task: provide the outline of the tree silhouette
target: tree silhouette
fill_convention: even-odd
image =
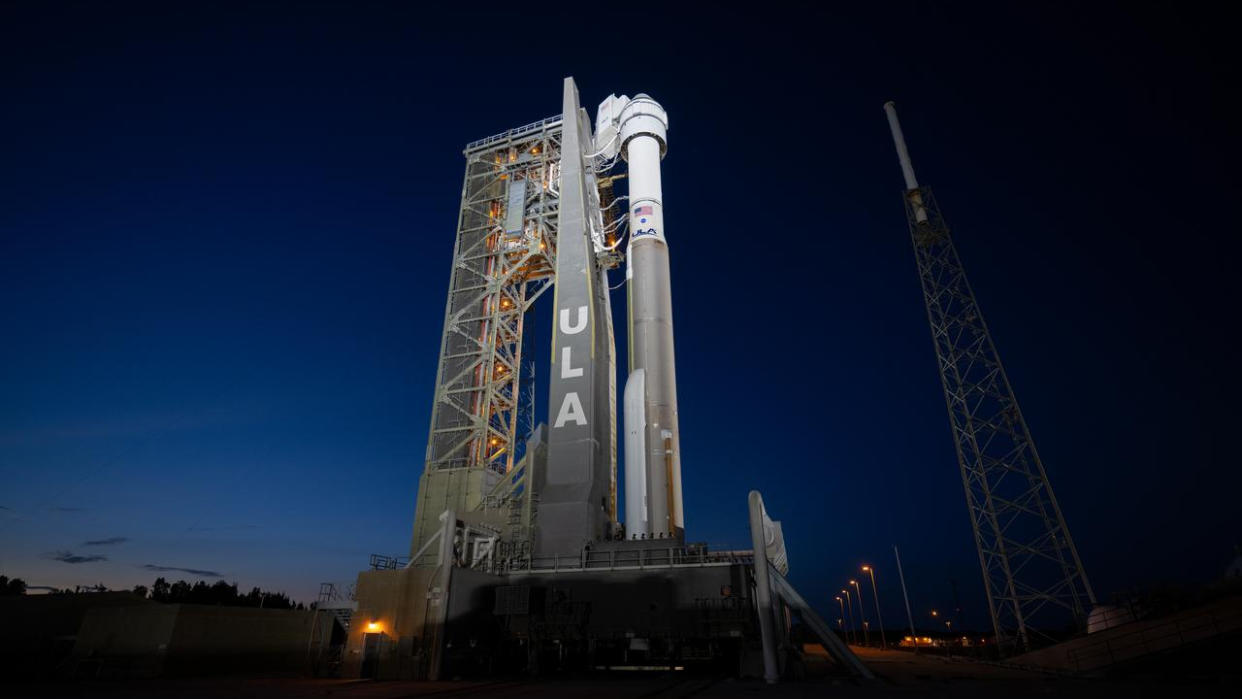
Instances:
[[[155,580],[151,587],[149,599],[164,603],[198,604],[279,609],[300,609],[305,608],[299,603],[294,603],[285,593],[266,591],[254,586],[248,593],[241,594],[236,583],[227,583],[221,580],[210,584],[201,580],[192,584],[182,579],[170,584],[161,576]]]
[[[158,577],[149,588],[144,585],[135,585],[131,594],[162,603],[196,604],[281,609],[305,609],[304,605],[293,601],[283,592],[267,591],[255,586],[247,593],[240,593],[236,582],[230,583],[220,580],[210,584],[200,579],[192,584],[184,580],[169,583],[164,577]],[[24,595],[28,585],[21,579],[0,575],[0,596]],[[93,586],[78,586],[74,589],[57,590],[53,594],[70,594],[108,591],[106,587],[101,584]]]
[[[25,581],[19,578],[10,578],[4,575],[0,575],[0,596],[10,596],[25,595],[27,587]]]

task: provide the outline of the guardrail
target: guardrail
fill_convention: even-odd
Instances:
[[[408,557],[400,556],[388,556],[380,554],[371,554],[370,559],[370,568],[373,570],[393,570],[406,567],[410,560]]]
[[[603,549],[587,550],[576,556],[525,556],[518,559],[503,560],[499,561],[495,572],[520,573],[551,573],[597,570],[631,570],[660,568],[717,566],[753,563],[753,557],[749,551],[711,551],[705,545],[690,545],[667,547]]]
[[[1242,629],[1242,611],[1235,610],[1229,613],[1207,612],[1186,618],[1173,618],[1077,648],[1066,650],[1066,657],[1078,672],[1096,670],[1153,653],[1174,648]]]
[[[559,124],[562,119],[561,115],[555,115],[523,126],[514,128],[504,132],[482,139],[468,143],[465,149],[467,153],[513,137]]]

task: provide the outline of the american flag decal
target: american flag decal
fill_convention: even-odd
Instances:
[[[648,205],[643,206],[635,207],[634,211],[634,215],[639,216],[645,216],[652,215],[652,207]]]

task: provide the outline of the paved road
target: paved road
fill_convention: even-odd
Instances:
[[[826,658],[809,648],[807,679],[768,687],[757,681],[667,673],[622,673],[584,678],[431,683],[340,680],[217,678],[213,679],[56,683],[0,687],[0,695],[10,699],[46,699],[52,697],[115,699],[394,699],[481,697],[624,699],[667,699],[751,697],[776,698],[843,696],[852,698],[927,697],[944,698],[1077,697],[1192,697],[1239,696],[1238,687],[1208,682],[1185,684],[1122,683],[1074,679],[1012,669],[989,664],[914,655],[908,652],[854,648],[879,678],[870,684],[836,675]]]

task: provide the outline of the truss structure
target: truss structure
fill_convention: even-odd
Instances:
[[[919,187],[906,192],[906,210],[951,427],[995,633],[1002,652],[1029,649],[1069,617],[1081,627],[1095,598],[1062,514],[952,240],[929,188]]]
[[[561,146],[561,119],[558,115],[469,144],[464,152],[467,162],[443,330],[423,479],[420,488],[413,546],[417,547],[439,525],[422,521],[451,508],[460,511],[474,509],[499,478],[513,468],[519,449],[519,411],[531,407],[521,394],[524,316],[534,303],[553,283],[559,202],[557,183]]]

